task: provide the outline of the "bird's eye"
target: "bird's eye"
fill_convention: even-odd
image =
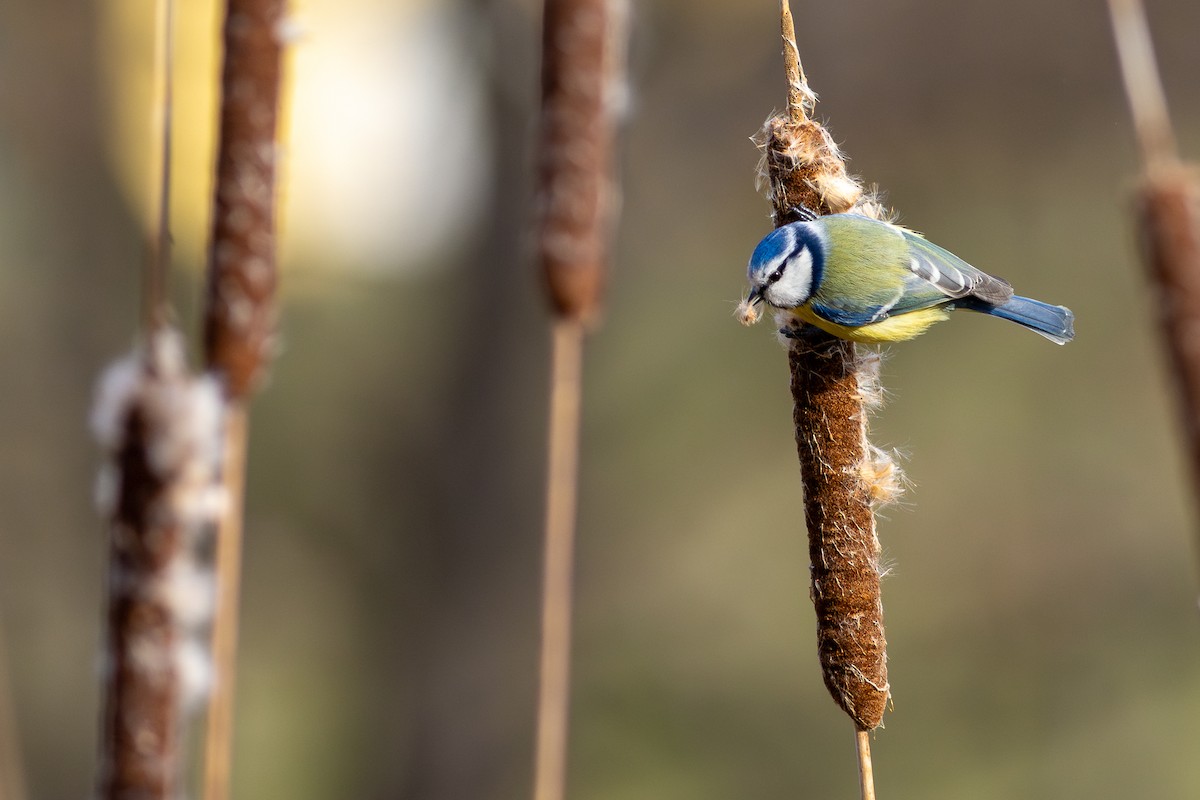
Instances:
[[[772,284],[777,282],[781,279],[783,271],[782,267],[775,271],[770,275],[767,282]]]

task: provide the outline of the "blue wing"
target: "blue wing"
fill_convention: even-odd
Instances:
[[[1006,281],[979,270],[948,251],[929,241],[915,232],[900,228],[909,249],[909,268],[915,275],[934,286],[949,298],[976,297],[987,302],[1001,304],[1013,296],[1013,290]]]
[[[861,299],[842,297],[815,297],[810,306],[816,314],[836,324],[851,327],[858,327],[874,323],[895,315],[902,314],[946,303],[951,299],[927,281],[910,273],[903,276],[891,292],[874,292]]]
[[[837,269],[827,267],[824,279],[810,303],[813,312],[830,322],[849,327],[862,327],[893,316],[948,303],[970,295],[991,303],[1004,303],[1013,293],[1007,283],[975,268],[951,253],[904,228],[864,217],[846,214],[824,217],[827,245],[832,251],[826,261],[837,265]]]

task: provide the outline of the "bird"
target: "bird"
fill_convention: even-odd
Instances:
[[[868,344],[909,340],[949,317],[951,310],[966,309],[1015,322],[1061,345],[1074,338],[1074,314],[1067,308],[1016,295],[1007,281],[984,272],[913,231],[899,225],[850,212],[821,216],[802,208],[799,221],[776,228],[758,243],[748,263],[749,294],[739,307],[739,316],[747,325],[757,319],[756,305],[765,302],[840,338]]]

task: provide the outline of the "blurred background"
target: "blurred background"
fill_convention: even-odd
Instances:
[[[1138,164],[1103,5],[1099,0],[987,3],[848,1],[794,5],[804,66],[853,171],[883,188],[905,223],[1033,296],[1074,308],[1079,338],[1064,349],[997,321],[966,315],[888,353],[883,375],[891,400],[872,423],[874,441],[901,450],[914,487],[879,527],[891,575],[884,583],[894,707],[874,740],[876,779],[885,798],[1200,797],[1200,652],[1194,523],[1173,403],[1131,230],[1129,192]],[[487,800],[530,796],[548,326],[528,247],[529,170],[536,95],[539,2],[523,0],[297,0],[286,143],[281,356],[253,412],[235,791],[241,798]],[[776,2],[659,1],[635,3],[622,220],[606,320],[588,345],[570,780],[574,800],[688,800],[855,796],[852,726],[825,694],[817,664],[785,357],[768,323],[744,330],[732,319],[750,249],[770,225],[750,137],[784,100]],[[152,6],[144,0],[75,3],[10,0],[0,5],[0,627],[31,796],[51,800],[87,797],[94,763],[104,534],[90,501],[98,456],[85,425],[96,376],[134,337],[151,160]],[[194,331],[207,216],[219,11],[211,0],[180,3],[175,219],[177,299],[181,324]],[[1182,150],[1200,158],[1200,5],[1191,0],[1147,2]]]

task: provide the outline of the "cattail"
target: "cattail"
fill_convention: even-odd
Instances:
[[[569,704],[573,566],[582,396],[581,378],[585,332],[600,316],[606,279],[609,242],[617,204],[613,157],[623,89],[626,22],[625,0],[545,0],[543,22],[542,95],[536,203],[538,259],[555,322],[553,328],[542,593],[542,616],[534,787],[534,800],[561,800],[565,794]]]
[[[538,254],[552,307],[560,317],[590,322],[599,314],[605,282],[609,241],[617,200],[612,170],[616,121],[623,96],[625,0],[548,0],[545,5],[543,28],[542,106],[538,156]]]
[[[1154,302],[1178,388],[1180,406],[1196,484],[1195,495],[1200,498],[1200,187],[1195,169],[1182,164],[1160,166],[1146,173],[1137,194],[1137,221],[1150,281],[1156,289]]]
[[[111,366],[101,378],[91,418],[92,429],[106,456],[95,487],[97,504],[110,529],[105,645],[103,655],[103,711],[96,795],[103,800],[173,800],[181,794],[183,739],[188,716],[208,694],[214,671],[208,645],[215,581],[209,556],[213,535],[227,500],[219,476],[223,409],[219,384],[209,376],[196,376],[186,367],[184,337],[168,324],[167,283],[169,247],[173,34],[173,4],[167,0],[159,6],[161,27],[157,42],[161,64],[161,173],[158,188],[157,233],[145,271],[142,343],[132,354]]]
[[[880,546],[876,534],[874,507],[897,496],[900,483],[898,469],[885,453],[867,442],[867,408],[878,404],[878,356],[803,323],[786,313],[779,316],[788,343],[796,444],[801,467],[811,563],[811,592],[817,618],[818,654],[825,683],[834,699],[862,732],[879,726],[890,697],[880,585]],[[795,221],[801,205],[822,215],[850,211],[880,216],[880,205],[847,173],[843,158],[828,131],[807,116],[815,99],[800,66],[787,2],[783,3],[783,28],[789,91],[789,115],[770,118],[757,140],[762,150],[761,168],[777,227]]]
[[[230,398],[245,398],[254,388],[273,352],[275,317],[274,297],[276,284],[275,202],[278,149],[276,142],[285,5],[284,0],[228,0],[224,31],[225,47],[212,242],[209,258],[204,338],[207,362],[221,377]]]
[[[866,436],[866,415],[860,383],[860,364],[853,344],[826,336],[811,337],[788,350],[794,406],[793,419],[804,490],[811,565],[811,594],[817,617],[818,652],[824,681],[832,696],[862,730],[879,726],[889,697],[880,582],[880,546],[875,531],[874,505],[895,495],[895,465],[879,459],[881,452],[869,445]]]
[[[768,176],[768,198],[773,208],[773,218],[777,227],[795,221],[794,209],[803,204],[819,214],[841,213],[851,210],[863,197],[864,193],[859,183],[847,174],[843,157],[828,131],[810,118],[797,122],[787,117],[777,116],[768,120],[759,139],[763,144],[763,163],[759,169]]]
[[[1127,95],[1144,165],[1135,200],[1136,223],[1151,286],[1155,290],[1152,298],[1178,390],[1180,412],[1192,464],[1194,496],[1200,501],[1200,173],[1195,166],[1183,162],[1178,154],[1144,10],[1139,0],[1110,0],[1111,19]]]
[[[150,334],[144,349],[116,363],[103,375],[92,417],[93,431],[108,456],[97,484],[97,503],[110,525],[107,627],[104,666],[105,698],[97,795],[106,800],[174,800],[180,787],[180,748],[185,712],[205,696],[211,678],[206,640],[212,602],[212,572],[199,560],[222,511],[224,495],[218,479],[221,410],[220,393],[215,380],[190,375],[184,363],[182,338],[173,330],[161,328]]]

